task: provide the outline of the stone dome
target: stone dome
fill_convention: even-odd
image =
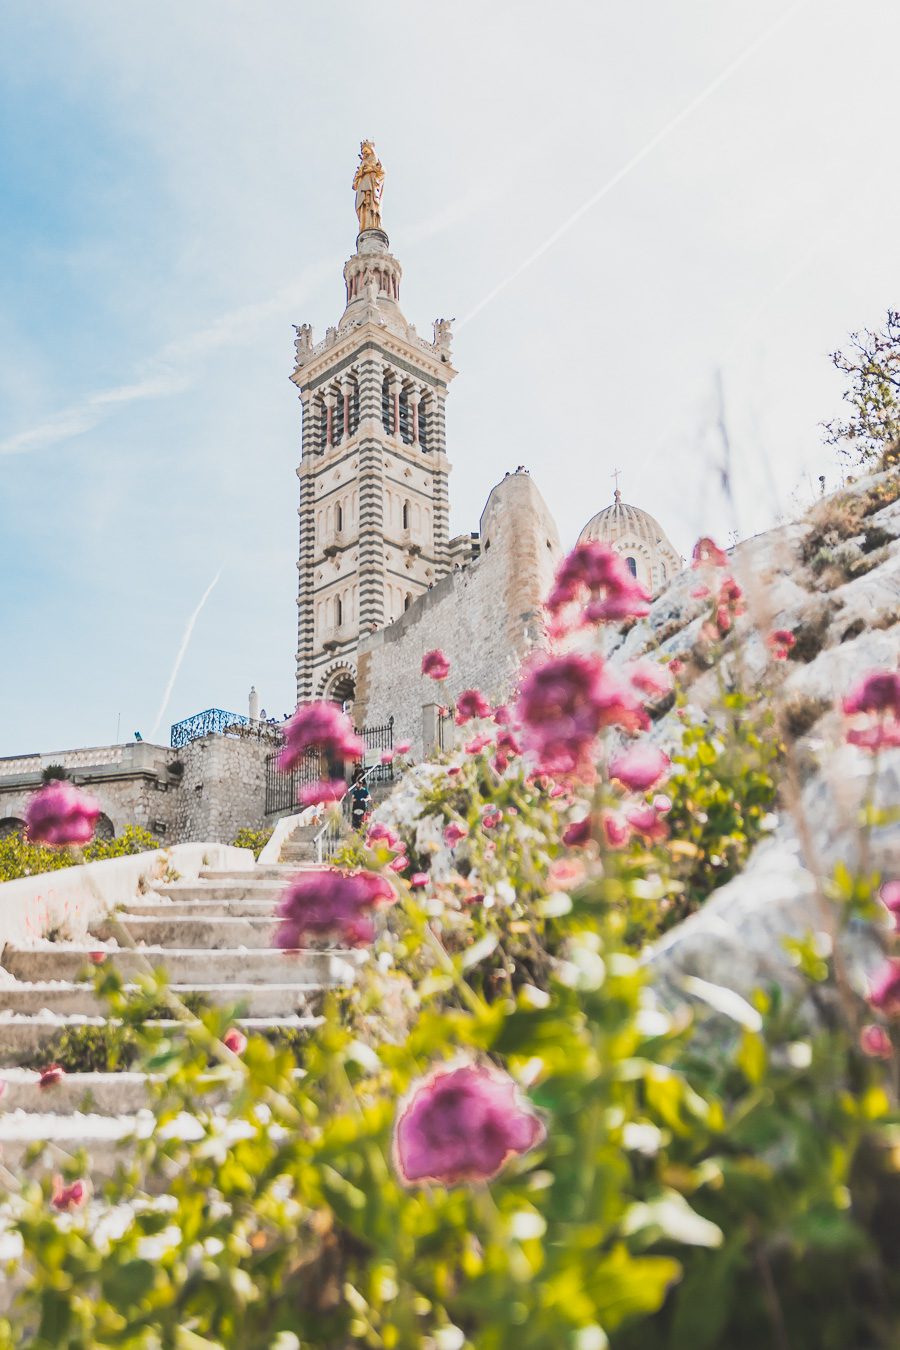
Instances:
[[[613,503],[593,516],[581,531],[577,542],[597,541],[606,544],[626,559],[633,574],[654,594],[661,590],[675,573],[681,569],[682,561],[657,520],[643,509],[624,502],[617,490]]]

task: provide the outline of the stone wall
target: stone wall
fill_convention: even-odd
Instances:
[[[477,687],[496,703],[510,696],[522,658],[544,641],[543,605],[560,557],[559,535],[549,510],[528,473],[511,474],[492,490],[481,519],[481,556],[466,567],[451,572],[418,598],[400,620],[361,640],[358,653],[358,679],[355,718],[357,725],[377,726],[394,716],[394,740],[411,740],[416,756],[433,748],[434,702],[451,703],[464,688]],[[441,648],[451,661],[451,676],[442,686],[420,676],[422,654],[431,648]]]
[[[212,735],[191,742],[178,752],[184,770],[175,800],[175,837],[180,841],[207,841],[230,842],[242,827],[263,828],[274,822],[265,816],[265,760],[274,748],[270,741]]]
[[[262,828],[273,823],[265,814],[265,759],[274,748],[272,741],[215,734],[196,740],[177,750],[144,742],[0,759],[0,827],[23,823],[28,800],[41,783],[41,770],[53,764],[67,769],[73,781],[96,797],[116,837],[130,824],[145,828],[166,844],[194,841],[229,842],[242,827]]]

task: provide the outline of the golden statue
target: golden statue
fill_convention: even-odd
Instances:
[[[376,155],[373,142],[365,139],[360,146],[360,161],[355,173],[353,184],[356,193],[355,202],[360,232],[371,229],[381,229],[380,205],[384,181],[384,171],[380,161]]]

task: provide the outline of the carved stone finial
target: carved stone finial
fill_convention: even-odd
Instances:
[[[294,344],[297,362],[298,365],[302,363],[312,350],[312,327],[307,323],[300,325],[293,325],[296,336]]]
[[[451,349],[452,339],[452,333],[451,326],[454,320],[442,318],[434,321],[434,346],[440,351],[449,355]]]
[[[359,163],[356,169],[352,185],[355,191],[355,206],[359,224],[360,233],[367,230],[382,228],[380,207],[385,175],[371,140],[363,140],[360,146]]]

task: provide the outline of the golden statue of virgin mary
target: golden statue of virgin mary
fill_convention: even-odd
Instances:
[[[355,203],[360,232],[371,229],[382,229],[380,207],[385,174],[371,140],[364,140],[360,147],[359,164],[354,175],[353,186],[356,194]]]

